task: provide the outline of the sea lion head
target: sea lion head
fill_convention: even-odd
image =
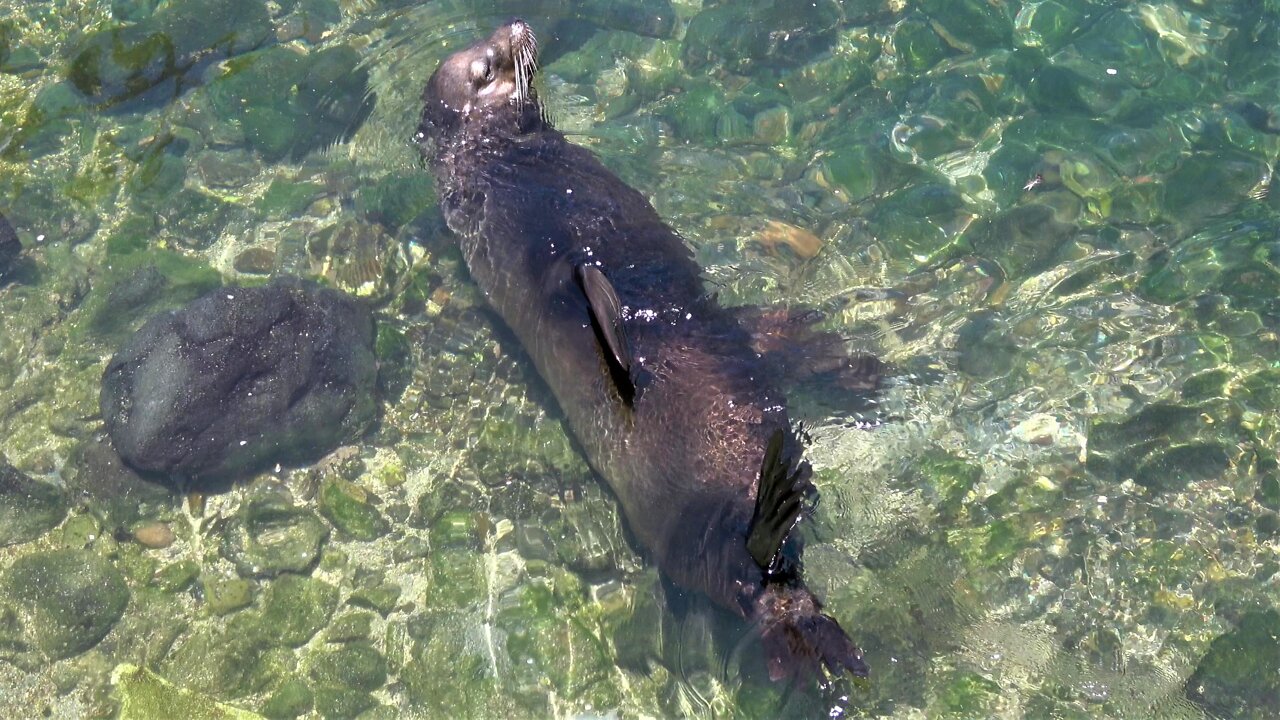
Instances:
[[[492,36],[446,58],[432,76],[423,93],[424,108],[418,141],[448,142],[458,134],[473,128],[489,135],[503,131],[521,133],[535,129],[545,122],[532,83],[537,67],[537,41],[530,26],[522,20],[514,19],[494,30]]]

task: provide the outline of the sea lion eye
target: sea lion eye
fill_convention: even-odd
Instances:
[[[491,62],[488,56],[480,59],[475,60],[471,63],[470,70],[473,82],[490,82],[493,78],[493,72]]]

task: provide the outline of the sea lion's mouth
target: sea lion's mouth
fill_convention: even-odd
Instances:
[[[532,81],[537,69],[538,46],[536,37],[528,24],[522,20],[515,20],[510,23],[510,41],[511,55],[515,73],[515,88],[513,98],[518,108],[522,108],[532,96]]]

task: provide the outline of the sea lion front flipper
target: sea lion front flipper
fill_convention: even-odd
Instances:
[[[621,305],[613,286],[601,270],[596,265],[582,264],[575,267],[575,276],[586,297],[592,320],[592,325],[620,397],[630,406],[638,393],[632,371],[632,356],[629,343],[622,325]]]
[[[783,429],[777,429],[769,439],[761,466],[755,506],[747,541],[748,551],[760,567],[769,575],[777,573],[783,563],[781,548],[788,535],[799,520],[805,488],[796,486],[802,470],[789,472],[790,462],[782,456],[785,436]]]

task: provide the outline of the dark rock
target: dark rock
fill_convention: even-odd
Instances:
[[[129,593],[122,576],[110,562],[91,552],[71,549],[29,554],[14,562],[0,581],[0,590],[18,606],[27,619],[26,627],[30,644],[51,659],[61,659],[80,654],[96,645],[120,619],[128,602]]]
[[[34,540],[58,524],[65,516],[68,509],[68,503],[64,492],[55,486],[34,480],[11,466],[0,455],[0,547]]]
[[[22,250],[22,246],[13,228],[3,215],[0,215],[0,279],[7,273],[11,265]]]
[[[374,324],[369,310],[341,293],[294,280],[283,280],[258,288],[223,288],[198,299],[182,310],[161,314],[148,321],[111,360],[104,375],[100,399],[105,423],[113,445],[127,464],[141,471],[220,484],[275,463],[304,463],[317,458],[364,431],[374,414]]]

